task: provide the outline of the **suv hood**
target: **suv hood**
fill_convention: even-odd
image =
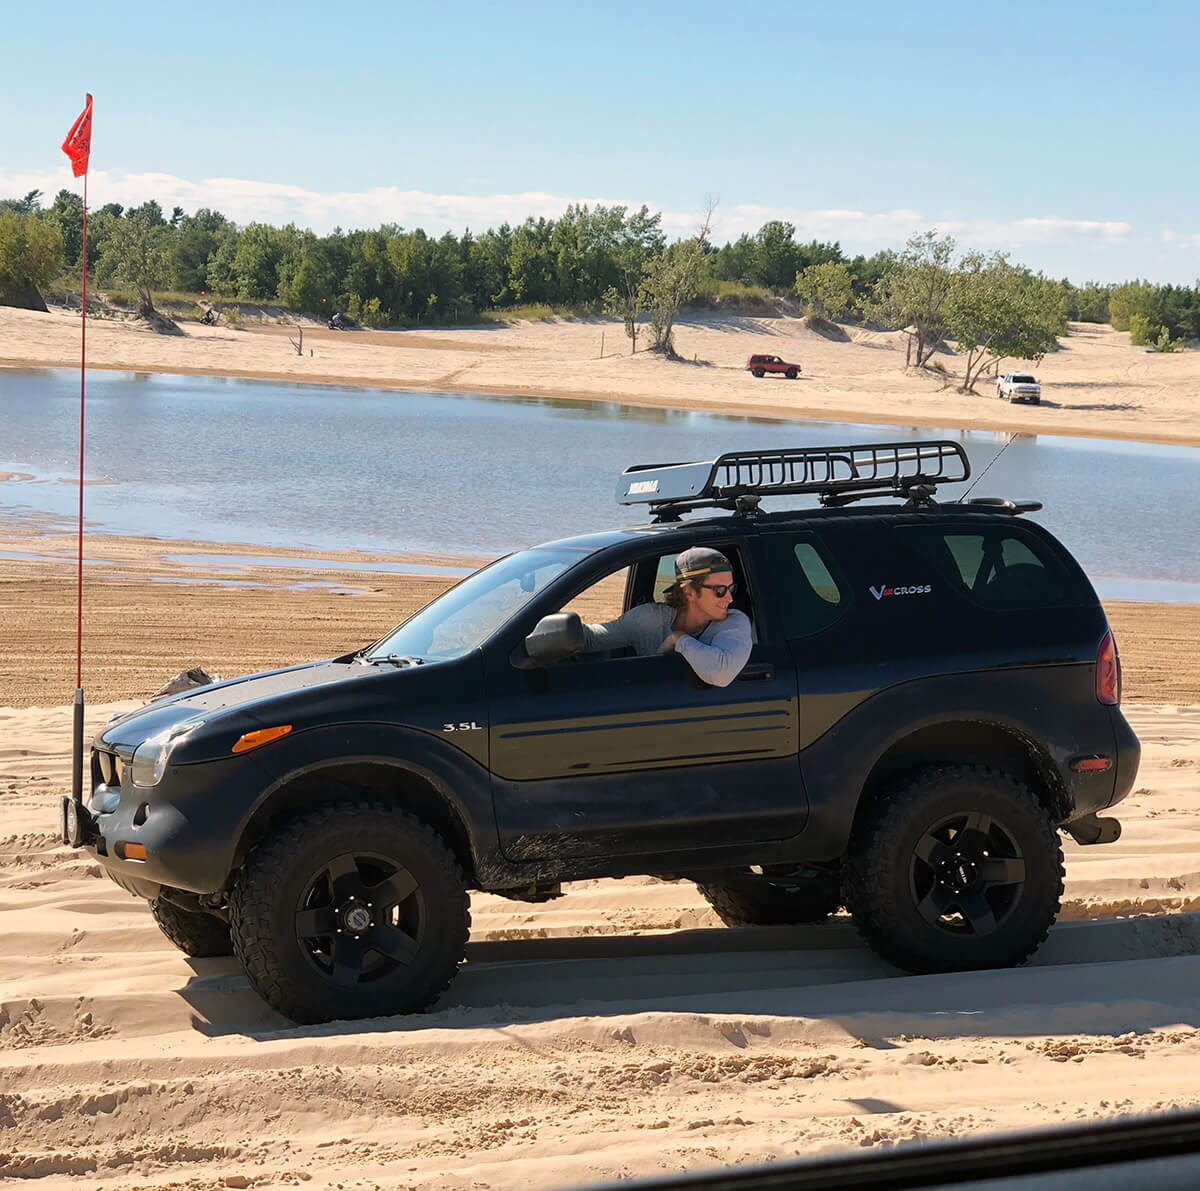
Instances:
[[[368,679],[384,672],[382,667],[337,661],[321,661],[300,666],[246,676],[199,688],[163,699],[128,713],[108,724],[96,738],[96,743],[117,751],[130,750],[158,732],[189,720],[207,720],[228,709],[239,708],[253,717],[256,704],[280,696],[329,684]]]

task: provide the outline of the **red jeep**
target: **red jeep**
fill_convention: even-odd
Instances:
[[[750,371],[754,377],[760,378],[767,374],[783,375],[790,379],[797,379],[802,367],[798,364],[789,363],[774,355],[751,355],[746,365],[746,370]]]

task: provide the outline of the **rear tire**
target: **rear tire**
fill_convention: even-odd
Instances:
[[[857,927],[873,950],[896,966],[915,973],[969,970],[1020,964],[1042,943],[1058,913],[1063,886],[1063,860],[1058,833],[1048,813],[1024,784],[1009,775],[979,766],[931,769],[883,800],[856,834],[847,865],[845,897]]]
[[[166,938],[187,956],[197,958],[229,956],[234,953],[229,923],[217,915],[204,912],[186,910],[160,897],[150,901],[149,906],[156,923]]]
[[[299,1024],[418,1012],[432,1004],[450,984],[464,955],[470,920],[464,876],[451,850],[430,828],[399,808],[368,802],[341,802],[317,808],[288,822],[250,857],[235,886],[230,905],[233,943],[252,985],[270,1005]]]
[[[764,377],[765,373],[765,370],[761,368],[756,368],[752,370],[752,375],[756,378],[760,379]]]
[[[818,877],[792,881],[786,884],[773,882],[769,877],[741,869],[727,872],[718,880],[697,883],[701,893],[727,926],[810,924],[824,922],[841,906],[841,888],[836,880]]]

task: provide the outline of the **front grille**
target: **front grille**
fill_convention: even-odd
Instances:
[[[93,755],[93,785],[102,783],[110,787],[119,787],[121,783],[123,764],[121,760],[117,755],[102,751],[95,751]]]

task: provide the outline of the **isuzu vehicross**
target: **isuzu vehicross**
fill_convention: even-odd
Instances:
[[[471,889],[540,903],[574,879],[646,874],[694,881],[726,924],[816,923],[844,906],[879,955],[913,973],[1019,964],[1042,942],[1059,909],[1063,875],[1060,830],[1089,845],[1116,839],[1118,823],[1099,815],[1132,789],[1140,748],[1120,710],[1118,651],[1093,587],[1061,543],[1022,515],[1041,505],[995,498],[938,503],[939,488],[969,478],[969,460],[956,442],[922,442],[725,454],[710,462],[632,467],[619,478],[618,501],[650,508],[651,524],[558,541],[508,556],[466,578],[371,646],[345,656],[203,687],[115,719],[94,740],[87,800],[63,799],[64,838],[92,851],[116,883],[147,900],[164,934],[189,955],[236,954],[264,1000],[297,1022],[421,1011],[446,989],[465,953]],[[738,607],[752,620],[755,646],[738,678],[723,689],[704,685],[680,655],[585,654],[583,627],[660,596],[674,578],[674,556],[691,545],[713,546],[731,561]],[[766,511],[763,498],[816,496],[819,507]]]

